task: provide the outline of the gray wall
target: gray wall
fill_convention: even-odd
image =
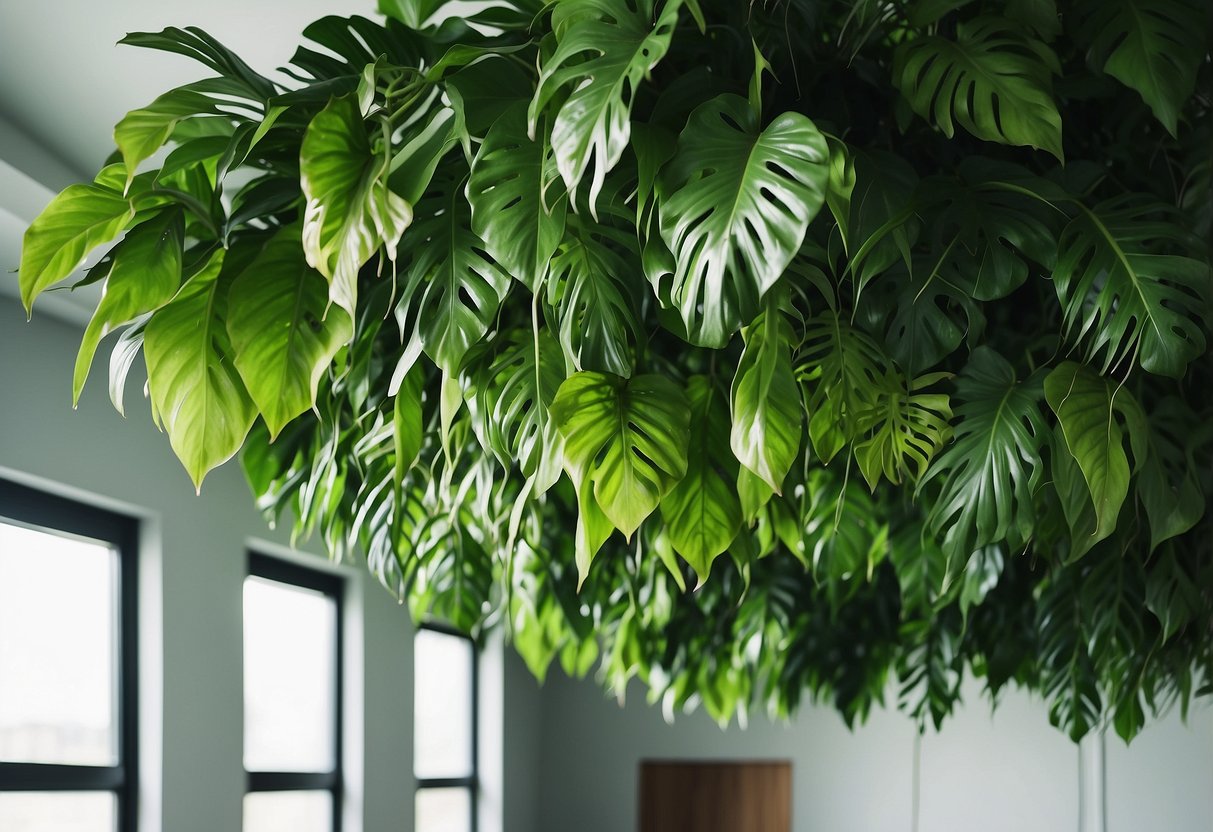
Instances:
[[[540,776],[543,810],[539,832],[628,832],[635,829],[638,762],[650,758],[787,759],[793,762],[795,832],[910,832],[914,730],[907,718],[887,711],[874,713],[866,724],[850,732],[832,711],[808,707],[791,725],[774,724],[754,716],[745,731],[733,725],[724,731],[701,713],[678,716],[672,726],[665,723],[658,709],[646,705],[643,691],[634,685],[624,708],[604,696],[592,681],[572,681],[555,672],[544,689]],[[927,732],[921,745],[921,832],[1074,832],[1078,827],[1078,749],[1048,723],[1045,707],[1023,693],[1008,693],[995,715],[973,685],[967,685],[967,705],[938,734]],[[1213,710],[1196,711],[1186,727],[1174,715],[1149,728],[1127,751],[1118,739],[1107,739],[1107,832],[1212,832],[1213,816]]]

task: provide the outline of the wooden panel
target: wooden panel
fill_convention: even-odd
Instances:
[[[728,762],[643,761],[640,774],[640,832],[791,832],[791,763],[786,761]]]

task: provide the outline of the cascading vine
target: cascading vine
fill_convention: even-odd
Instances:
[[[24,304],[70,276],[91,250],[111,246],[81,282],[104,282],[105,294],[84,336],[73,384],[77,400],[101,340],[114,332],[110,395],[121,410],[128,371],[143,352],[152,411],[194,482],[239,452],[260,509],[343,558],[359,558],[420,617],[435,615],[475,634],[500,626],[538,677],[554,662],[622,692],[636,676],[669,711],[700,704],[720,722],[755,704],[786,717],[808,696],[859,720],[891,690],[918,723],[939,725],[955,707],[966,671],[995,694],[1011,683],[1042,693],[1052,721],[1076,739],[1108,720],[1128,740],[1159,710],[1213,689],[1213,367],[1207,342],[1213,287],[1213,8],[1193,0],[873,0],[504,0],[466,17],[442,0],[380,0],[385,22],[329,16],[312,24],[279,81],[264,77],[196,27],[128,35],[124,43],[188,55],[214,76],[167,92],[116,125],[116,154],[93,181],[66,188],[26,232],[19,277]]]

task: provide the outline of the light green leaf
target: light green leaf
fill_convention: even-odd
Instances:
[[[563,382],[551,407],[551,414],[565,442],[565,466],[584,504],[587,485],[592,485],[593,499],[609,521],[629,538],[686,472],[690,409],[686,396],[678,386],[662,376],[648,375],[627,379],[599,372],[580,372]]]
[[[1184,242],[1182,228],[1172,221],[1173,211],[1147,197],[1129,195],[1102,202],[1093,210],[1080,206],[1080,214],[1065,228],[1058,243],[1059,256],[1052,278],[1063,309],[1063,322],[1068,338],[1086,345],[1088,357],[1103,356],[1104,371],[1135,354],[1143,370],[1176,378],[1183,377],[1188,363],[1205,352],[1204,316],[1209,297],[1213,268],[1209,263],[1185,256],[1157,252],[1161,246],[1180,247]]]
[[[112,265],[106,281],[104,293],[85,331],[75,364],[73,383],[73,405],[77,404],[100,340],[116,328],[128,323],[143,314],[159,308],[174,296],[181,284],[184,231],[184,213],[178,208],[169,208],[137,226],[111,251]]]
[[[943,536],[941,544],[949,558],[966,557],[981,547],[1006,540],[1014,549],[1029,540],[1035,524],[1034,493],[1044,473],[1043,449],[1048,441],[1048,430],[1039,407],[1043,392],[1039,376],[1019,381],[1012,366],[994,350],[984,346],[976,349],[956,381],[955,412],[960,421],[954,426],[956,440],[935,461],[919,485],[920,494],[930,483],[939,482],[940,492],[930,509],[928,520],[933,534]]]
[[[355,94],[334,98],[308,125],[300,151],[301,186],[306,199],[302,239],[307,261],[330,281],[330,299],[353,317],[356,311],[358,269],[381,247],[393,262],[399,240],[412,219],[412,206],[388,189],[385,178],[388,165],[386,157],[373,153]]]
[[[784,479],[800,452],[803,414],[791,362],[791,348],[794,338],[791,326],[776,306],[769,306],[744,332],[745,347],[734,378],[730,397],[732,424],[730,435],[730,448],[742,465],[762,480],[773,492],[780,493]]]
[[[198,489],[207,473],[233,456],[240,448],[258,413],[234,366],[231,346],[224,325],[231,274],[224,269],[224,250],[215,252],[207,266],[187,281],[173,300],[156,312],[146,326],[144,345],[148,371],[148,387],[153,409],[169,436],[171,445]]]
[[[894,60],[894,83],[917,114],[935,123],[950,139],[956,123],[978,138],[999,143],[1043,149],[1062,160],[1061,118],[1052,97],[1052,75],[1061,71],[1056,57],[1047,45],[1023,32],[1011,22],[997,17],[984,17],[958,24],[956,40],[937,35],[908,39],[897,47]]]
[[[1088,487],[1096,515],[1096,524],[1093,535],[1087,546],[1106,538],[1115,530],[1121,507],[1128,492],[1130,469],[1123,443],[1123,435],[1117,416],[1125,420],[1137,468],[1144,462],[1147,452],[1147,430],[1144,415],[1132,394],[1084,366],[1073,362],[1064,362],[1046,376],[1044,387],[1048,403],[1058,418],[1068,451],[1078,463]]]
[[[425,28],[425,24],[450,0],[378,0],[378,9],[379,13],[402,22],[411,29],[418,30]]]
[[[393,478],[396,489],[401,488],[405,475],[418,459],[425,440],[423,409],[424,369],[415,365],[404,377],[393,398],[393,447],[395,455]]]
[[[234,353],[234,361],[247,390],[265,420],[272,441],[291,420],[314,406],[320,379],[337,353],[354,335],[350,318],[341,307],[329,308],[327,287],[323,277],[309,267],[302,252],[298,225],[279,231],[258,255],[234,280],[229,293],[230,311],[226,326]]]
[[[793,112],[782,114],[763,130],[758,115],[741,97],[723,94],[694,110],[680,138],[678,152],[664,169],[659,203],[661,235],[676,259],[671,288],[656,287],[659,296],[672,298],[694,344],[722,347],[739,325],[755,313],[759,300],[781,276],[801,246],[810,221],[823,205],[829,172],[827,141],[808,118]]]
[[[551,187],[557,179],[554,160],[546,144],[546,136],[534,142],[527,137],[525,109],[520,102],[501,116],[489,131],[472,164],[467,196],[472,212],[472,227],[484,241],[489,253],[509,274],[536,293],[547,274],[548,263],[563,238],[568,201],[560,189]]]
[[[1091,59],[1107,73],[1140,94],[1157,118],[1174,137],[1183,105],[1195,90],[1198,68],[1207,58],[1205,9],[1199,0],[1089,0],[1074,10],[1078,38],[1090,45]]]
[[[855,458],[870,488],[874,491],[882,476],[894,484],[900,484],[903,477],[916,482],[925,474],[934,455],[951,437],[952,431],[948,421],[953,416],[947,394],[922,392],[950,375],[945,373],[924,375],[907,384],[907,379],[896,370],[887,370],[883,376],[874,406],[858,415],[856,424],[857,436],[854,446]]]
[[[707,579],[714,559],[728,549],[741,527],[741,507],[733,486],[737,473],[737,463],[729,449],[730,418],[725,398],[709,377],[696,375],[687,382],[691,410],[687,473],[661,501],[661,510],[670,545],[693,567],[701,587]]]
[[[553,8],[552,27],[556,37],[556,49],[542,65],[538,84],[528,110],[529,131],[534,137],[543,111],[563,93],[567,93],[552,123],[551,143],[559,171],[571,196],[592,164],[589,203],[593,212],[607,173],[620,161],[629,139],[631,107],[638,86],[665,55],[678,18],[679,4],[676,0],[639,0],[632,6],[623,0],[566,0]]]
[[[22,301],[28,314],[32,310],[34,299],[46,289],[70,275],[94,248],[115,238],[135,215],[130,201],[119,190],[121,183],[114,180],[119,166],[111,166],[100,173],[96,183],[71,185],[54,198],[25,231],[19,269],[19,281]]]

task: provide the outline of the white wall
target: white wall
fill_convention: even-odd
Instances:
[[[629,832],[636,828],[638,763],[645,758],[784,759],[793,761],[793,815],[795,832],[910,832],[914,727],[898,712],[874,712],[867,723],[850,732],[833,711],[807,707],[791,725],[772,724],[762,717],[752,718],[746,731],[734,725],[723,731],[701,713],[678,716],[673,725],[666,725],[658,709],[646,706],[641,688],[634,686],[624,708],[605,696],[592,681],[572,681],[555,671],[544,689],[540,772],[541,832]],[[994,715],[972,685],[966,687],[968,704],[937,734],[929,731],[922,739],[920,832],[1075,832],[1078,828],[1078,755],[1076,747],[1048,724],[1045,706],[1024,694],[1009,692]],[[1117,738],[1107,742],[1107,832],[1212,832],[1213,820],[1213,710],[1196,710],[1188,727],[1172,716],[1147,729],[1127,751]]]

